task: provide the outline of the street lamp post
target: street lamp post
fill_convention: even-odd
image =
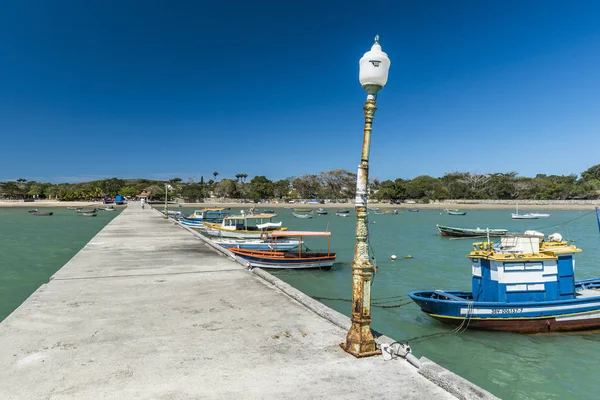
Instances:
[[[357,215],[356,234],[357,239],[352,267],[352,325],[347,335],[346,342],[341,345],[345,351],[357,357],[365,357],[382,353],[378,350],[370,329],[371,315],[371,286],[374,269],[370,261],[368,240],[367,209],[367,192],[370,144],[373,118],[376,110],[376,94],[387,83],[390,60],[383,51],[379,43],[379,39],[377,35],[372,48],[359,60],[359,79],[362,86],[367,92],[367,99],[364,108],[365,121],[361,160],[358,168],[355,205]]]
[[[163,218],[166,219],[168,219],[168,205],[167,201],[168,195],[168,184],[165,184],[165,197],[164,210],[164,214]]]

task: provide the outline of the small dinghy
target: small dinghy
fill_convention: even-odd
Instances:
[[[52,216],[53,214],[53,212],[41,212],[37,211],[31,212],[30,210],[30,214],[34,216]]]

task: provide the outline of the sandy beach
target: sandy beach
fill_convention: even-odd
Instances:
[[[104,206],[103,202],[77,201],[58,201],[42,200],[33,202],[13,201],[4,201],[0,200],[0,208],[27,208],[34,209],[38,208],[59,207],[85,207],[95,207]]]
[[[220,207],[243,208],[249,208],[254,207],[258,209],[293,208],[297,208],[316,209],[321,207],[331,209],[349,209],[354,208],[354,203],[344,203],[309,204],[295,203],[259,203],[211,202],[205,202],[203,203],[181,203],[183,207],[190,208]],[[466,204],[448,203],[416,204],[407,203],[396,204],[373,202],[369,202],[369,208],[405,209],[434,209],[438,210],[451,209],[500,209],[515,210],[517,205],[511,204],[470,203]],[[92,207],[103,206],[103,202],[75,201],[58,201],[42,200],[33,202],[11,201],[4,201],[0,200],[0,208],[11,207],[29,208],[64,207]],[[595,204],[519,204],[519,210],[593,210],[595,206],[600,206],[600,200]],[[154,208],[164,207],[162,203],[151,204]],[[169,208],[177,207],[179,203],[173,203],[169,202]]]
[[[303,203],[229,203],[208,202],[204,203],[182,203],[182,207],[197,207],[198,209],[206,207],[220,207],[249,208],[254,207],[258,209],[295,208],[317,209],[321,207],[331,209],[350,209],[355,207],[353,203],[301,204]],[[469,204],[444,203],[424,204],[406,204],[408,203],[396,204],[370,202],[367,207],[371,208],[402,209],[434,209],[438,210],[449,209],[500,209],[515,210],[515,204],[489,204],[485,203]],[[519,204],[519,210],[593,210],[596,205],[588,204],[536,204],[524,205]],[[153,204],[154,208],[161,205]],[[170,209],[175,205],[169,204]],[[597,204],[600,205],[600,199]]]

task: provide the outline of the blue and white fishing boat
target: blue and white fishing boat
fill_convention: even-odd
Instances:
[[[502,237],[496,244],[489,241],[474,244],[474,249],[468,256],[471,262],[472,274],[472,291],[424,290],[409,293],[410,298],[417,303],[423,312],[442,322],[457,325],[464,329],[470,328],[475,329],[526,333],[596,329],[600,328],[600,278],[576,281],[574,277],[574,255],[582,250],[566,242],[559,233],[545,237],[537,232],[529,231],[524,235],[513,235]]]

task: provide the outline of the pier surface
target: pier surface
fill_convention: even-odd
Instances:
[[[263,279],[215,251],[188,231],[160,218],[152,209],[143,210],[134,202],[113,220],[44,285],[0,324],[0,399],[11,399],[313,399],[317,398],[338,399],[371,398],[400,399],[451,399],[455,397],[419,373],[417,369],[403,359],[384,361],[381,356],[357,359],[341,350],[339,344],[345,340],[346,331],[316,314]]]

